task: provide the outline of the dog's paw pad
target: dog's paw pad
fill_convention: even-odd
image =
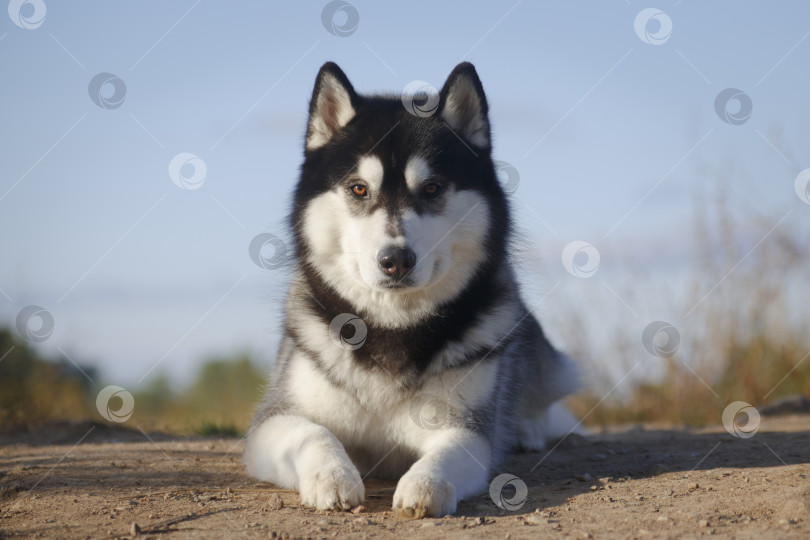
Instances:
[[[352,464],[332,467],[326,467],[316,470],[302,481],[300,488],[301,501],[303,505],[314,507],[320,510],[348,510],[364,502],[364,486],[359,473]]]
[[[416,474],[406,473],[399,482],[394,495],[393,504],[393,509],[400,513],[403,517],[414,519],[420,519],[424,517],[440,517],[454,512],[456,508],[456,502],[455,489],[450,482],[424,474]]]

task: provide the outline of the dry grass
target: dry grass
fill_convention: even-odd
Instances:
[[[607,396],[609,388],[596,382],[589,390],[569,400],[571,409],[590,426],[632,422],[662,422],[697,426],[719,423],[724,407],[734,401],[743,401],[757,406],[781,397],[799,394],[810,397],[810,337],[805,323],[810,319],[810,307],[805,268],[808,261],[809,231],[790,227],[790,221],[781,222],[787,209],[770,216],[751,216],[736,214],[730,208],[724,194],[729,192],[721,182],[716,189],[718,194],[711,205],[697,205],[695,245],[697,250],[688,295],[673,299],[672,311],[681,313],[698,305],[688,317],[673,323],[680,331],[681,345],[671,358],[664,358],[664,375],[657,380],[640,382],[619,397]],[[634,358],[638,356],[640,336],[628,334],[616,339],[619,345],[609,353],[614,357]],[[582,362],[605,381],[597,359],[585,351],[580,351]]]

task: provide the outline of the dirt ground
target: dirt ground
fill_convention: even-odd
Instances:
[[[245,477],[241,464],[242,441],[233,439],[176,438],[89,423],[59,424],[30,433],[0,435],[0,537],[71,538],[286,538],[416,538],[439,539],[470,538],[688,538],[706,536],[734,538],[810,538],[810,414],[763,419],[759,431],[748,440],[731,436],[721,427],[697,430],[638,427],[611,430],[582,437],[574,435],[548,451],[515,455],[499,471],[517,476],[529,488],[525,504],[512,512],[498,508],[487,493],[462,502],[457,514],[439,519],[407,520],[390,511],[395,484],[366,480],[366,508],[357,513],[321,512],[301,507],[296,494]]]

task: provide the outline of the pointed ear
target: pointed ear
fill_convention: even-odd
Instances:
[[[321,68],[317,76],[309,109],[309,118],[306,139],[306,150],[314,150],[324,145],[331,140],[355,115],[355,108],[359,98],[343,71],[334,62],[327,62]]]
[[[471,63],[465,62],[456,66],[449,76],[440,93],[440,113],[443,120],[462,137],[474,146],[483,150],[490,150],[490,130],[488,118],[488,107],[482,85],[474,67]]]

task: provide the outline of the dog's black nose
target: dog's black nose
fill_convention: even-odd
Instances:
[[[396,279],[401,278],[413,268],[416,262],[416,257],[414,252],[408,248],[390,248],[381,251],[378,255],[378,260],[381,270],[387,275]]]

